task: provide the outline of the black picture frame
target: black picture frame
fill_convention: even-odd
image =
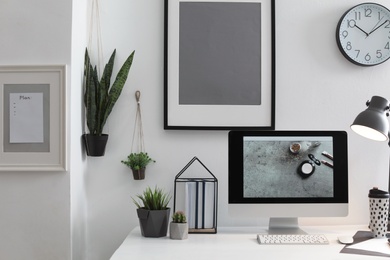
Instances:
[[[275,0],[251,0],[243,2],[228,0],[216,2],[212,0],[165,0],[164,63],[164,130],[275,130]],[[233,27],[233,31],[228,31]]]

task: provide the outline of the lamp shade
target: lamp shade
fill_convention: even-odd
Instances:
[[[388,140],[389,128],[389,123],[387,119],[387,112],[389,109],[389,102],[387,99],[377,96],[373,96],[369,104],[367,109],[359,114],[356,118],[351,126],[351,129],[358,134],[370,139],[378,141],[384,141]]]

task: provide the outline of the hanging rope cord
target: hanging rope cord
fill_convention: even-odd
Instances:
[[[96,39],[97,57],[98,61],[97,62],[97,66],[98,72],[101,72],[101,63],[103,60],[103,52],[101,31],[100,18],[100,13],[99,0],[92,0],[91,3],[91,10],[89,22],[89,28],[88,49],[90,54],[91,52],[92,54],[94,29],[96,29]]]
[[[133,149],[135,144],[135,138],[137,134],[138,140],[138,152],[145,152],[144,136],[143,131],[142,119],[141,114],[141,110],[140,99],[141,95],[140,91],[137,90],[135,93],[136,103],[137,101],[137,108],[135,122],[134,127],[132,140],[131,153],[133,153]]]
[[[94,43],[97,50],[97,62],[95,63],[97,68],[98,78],[100,78],[100,76],[103,72],[101,68],[102,68],[103,58],[103,47],[101,30],[100,19],[100,7],[99,0],[91,0],[90,3],[91,3],[90,10],[91,10],[89,20],[89,28],[88,43],[87,47],[90,59],[91,58],[92,60],[91,53],[93,53]],[[107,133],[111,132],[110,131],[109,123],[107,121],[106,128]],[[87,123],[85,120],[85,128],[87,128]],[[96,36],[94,39],[94,34]]]

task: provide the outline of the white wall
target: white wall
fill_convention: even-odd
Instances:
[[[83,89],[82,85],[85,48],[87,44],[87,25],[88,3],[91,1],[85,0],[78,0],[73,1],[72,20],[72,60],[71,73],[72,77],[69,92],[70,100],[69,104],[70,130],[70,182],[71,194],[70,198],[71,208],[71,240],[72,250],[71,255],[73,260],[81,260],[86,258],[88,248],[86,240],[87,220],[87,204],[85,190],[86,157],[81,140],[84,128],[83,103]]]
[[[136,49],[135,58],[126,87],[114,110],[109,123],[110,137],[105,158],[88,158],[87,188],[88,204],[88,259],[107,259],[120,244],[129,231],[139,223],[130,197],[143,191],[145,187],[158,185],[173,193],[173,178],[194,155],[198,156],[219,179],[219,226],[265,224],[266,219],[232,219],[227,212],[227,131],[163,131],[163,1],[103,0],[102,5],[102,32],[106,60],[113,48],[117,48],[118,58],[117,65],[122,63],[131,50]],[[349,0],[276,0],[277,41],[276,121],[276,129],[336,129],[349,131],[350,200],[350,214],[347,218],[315,219],[303,219],[302,224],[347,224],[366,223],[368,219],[367,200],[368,190],[374,185],[386,189],[389,151],[386,143],[377,143],[363,139],[350,131],[349,126],[358,112],[365,108],[365,101],[373,95],[382,95],[390,98],[390,62],[371,68],[358,67],[347,61],[338,50],[335,39],[335,31],[338,20],[347,9],[363,1]],[[141,90],[144,127],[147,151],[158,161],[147,169],[147,175],[145,181],[134,181],[129,170],[119,163],[130,151],[136,104],[133,96],[136,89]],[[390,0],[377,1],[390,7]]]
[[[117,48],[116,68],[120,66],[132,50],[137,50],[128,81],[108,123],[109,141],[105,157],[99,158],[86,157],[81,149],[80,136],[83,130],[81,94],[80,87],[87,16],[86,9],[87,0],[75,1],[73,8],[70,0],[0,1],[0,61],[1,65],[26,64],[71,64],[68,77],[70,130],[70,171],[66,173],[20,173],[0,172],[0,230],[0,259],[71,259],[108,259],[130,230],[139,224],[130,197],[143,191],[145,187],[158,185],[173,193],[173,178],[194,155],[198,156],[219,179],[219,226],[265,224],[266,219],[232,219],[227,212],[227,131],[163,131],[163,1],[113,0],[101,0],[101,17],[105,60]],[[366,140],[352,133],[349,129],[350,124],[358,112],[365,108],[364,102],[373,95],[381,95],[390,98],[390,91],[387,85],[390,81],[390,62],[371,68],[358,67],[347,61],[338,50],[335,40],[335,28],[340,17],[348,8],[364,1],[348,0],[276,0],[277,8],[276,129],[339,129],[349,131],[350,196],[351,200],[350,215],[345,218],[319,219],[303,219],[303,224],[360,224],[368,222],[367,191],[374,185],[386,190],[389,154],[387,145]],[[140,89],[147,151],[158,161],[148,168],[146,181],[134,181],[129,170],[119,162],[129,154],[136,106],[133,92]],[[390,0],[379,0],[384,5],[390,7]],[[73,33],[72,28],[72,7],[73,11]]]
[[[0,259],[22,260],[27,259],[70,259],[71,240],[70,235],[70,172],[0,172]],[[71,0],[60,0],[56,1],[44,0],[14,0],[14,1],[0,1],[0,65],[32,65],[63,64],[70,65],[71,35],[71,15],[72,9]],[[70,81],[70,73],[66,80]]]

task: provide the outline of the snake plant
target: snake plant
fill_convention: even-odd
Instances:
[[[121,93],[128,76],[129,71],[131,67],[135,51],[133,51],[123,64],[118,73],[112,86],[110,88],[110,82],[113,70],[116,50],[114,50],[108,62],[104,67],[103,74],[100,80],[98,78],[98,74],[96,66],[92,66],[87,48],[85,52],[84,75],[84,102],[86,109],[86,114],[87,126],[91,135],[102,135],[103,128],[105,123]]]

